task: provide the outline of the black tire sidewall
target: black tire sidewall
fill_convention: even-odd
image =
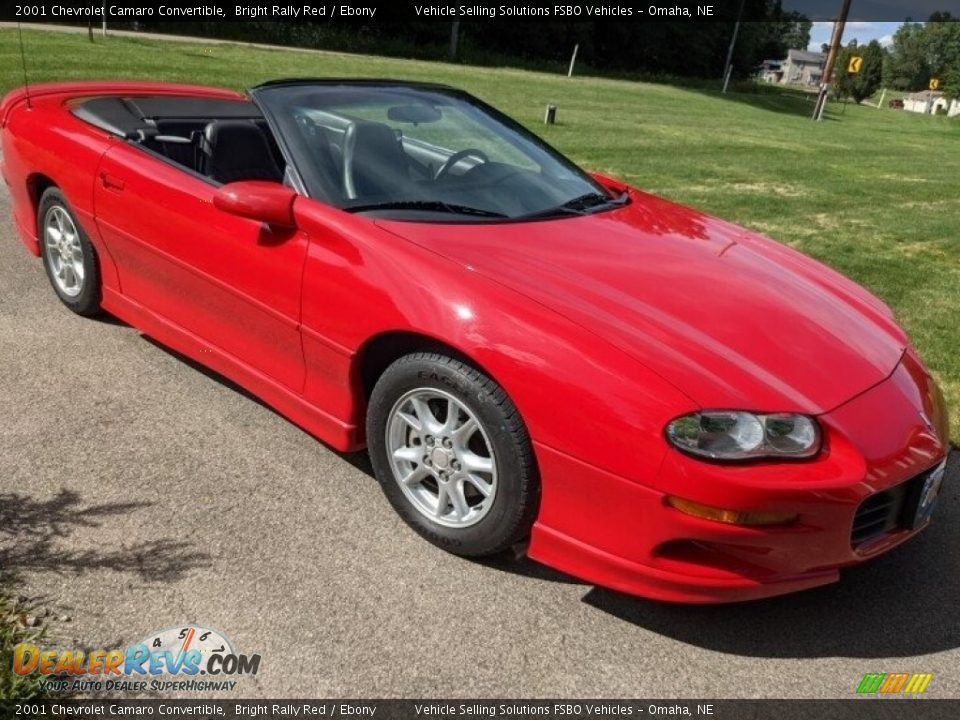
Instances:
[[[100,311],[101,292],[99,270],[96,253],[87,235],[63,193],[57,188],[51,187],[44,192],[38,205],[37,218],[37,233],[42,262],[49,281],[61,302],[74,312],[83,315],[94,315]],[[44,234],[46,214],[55,206],[61,207],[70,217],[77,230],[79,240],[83,253],[84,282],[82,291],[76,296],[72,297],[62,292],[55,280],[48,258]]]
[[[525,537],[532,522],[538,487],[526,430],[509,400],[496,384],[469,366],[446,357],[430,354],[418,354],[397,360],[381,377],[371,396],[367,417],[367,442],[375,473],[387,498],[404,521],[429,541],[455,554],[470,556],[490,555],[504,550]],[[386,429],[390,414],[397,400],[408,392],[419,388],[437,389],[452,395],[470,409],[482,426],[493,448],[497,471],[497,489],[492,506],[480,521],[468,528],[450,528],[431,521],[412,505],[395,479],[387,454]]]

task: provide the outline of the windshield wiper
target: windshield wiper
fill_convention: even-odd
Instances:
[[[574,198],[558,206],[522,216],[518,219],[529,219],[547,217],[558,215],[585,215],[602,208],[622,206],[628,202],[629,196],[625,191],[617,199],[602,193],[592,192]]]
[[[407,200],[403,201],[391,201],[344,207],[347,212],[359,212],[379,210],[410,210],[439,212],[480,217],[499,218],[507,218],[507,215],[493,211],[462,205],[435,200]]]

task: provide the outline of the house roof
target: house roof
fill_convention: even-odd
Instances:
[[[826,61],[826,56],[822,53],[812,52],[796,49],[790,49],[788,52],[788,60],[799,63],[812,64],[816,64],[823,65]]]
[[[944,93],[937,91],[922,91],[916,93],[910,94],[907,99],[914,101],[922,101],[935,100],[943,97]]]

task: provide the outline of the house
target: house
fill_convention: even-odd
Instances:
[[[783,72],[782,66],[784,61],[780,60],[775,60],[769,59],[762,62],[758,77],[762,81],[772,83],[778,83],[782,82]]]
[[[922,91],[907,96],[904,100],[904,109],[911,112],[926,114],[946,114],[951,117],[960,116],[960,99],[948,99],[943,92],[935,91]]]
[[[960,99],[950,99],[944,96],[935,100],[932,107],[931,112],[935,114],[944,114],[950,117],[955,117],[960,115]]]
[[[939,113],[954,117],[960,116],[960,98],[949,99],[941,92],[932,92],[928,89],[921,92],[906,96],[903,102],[903,109],[927,115],[931,114],[935,115]]]
[[[779,82],[786,84],[796,84],[814,86],[819,86],[822,80],[824,67],[826,62],[826,55],[821,53],[790,49],[786,59],[782,61],[781,68],[782,74]]]
[[[908,95],[904,100],[904,109],[910,112],[925,114],[930,114],[933,110],[935,105],[944,99],[942,92],[932,91],[923,91]]]
[[[934,91],[923,91],[908,95],[904,100],[904,109],[910,112],[925,114],[930,114],[935,112],[938,107],[946,107],[946,100],[942,92]]]

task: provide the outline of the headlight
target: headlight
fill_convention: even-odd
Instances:
[[[702,457],[718,460],[742,460],[762,457],[783,458],[809,458],[820,450],[821,436],[819,427],[814,419],[802,415],[788,414],[757,414],[740,411],[704,411],[677,418],[666,427],[666,435],[670,442],[680,450]]]

